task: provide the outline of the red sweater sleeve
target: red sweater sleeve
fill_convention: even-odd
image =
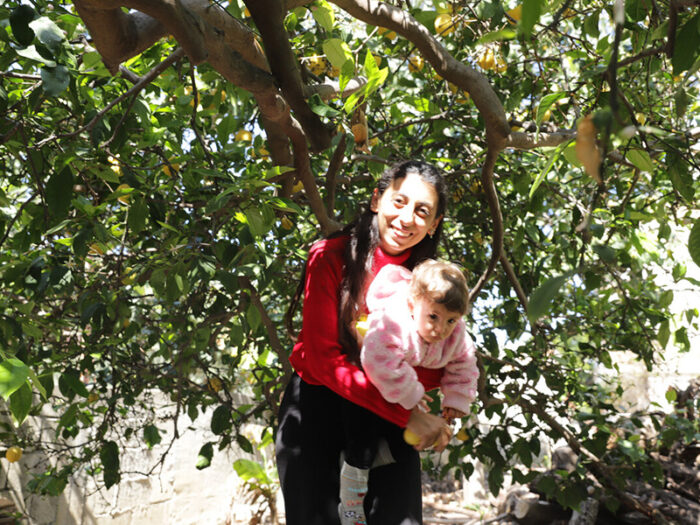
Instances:
[[[347,236],[317,242],[310,250],[306,273],[302,329],[298,341],[293,350],[290,360],[297,373],[308,383],[324,385],[343,397],[402,427],[406,426],[410,412],[397,404],[386,401],[360,368],[350,362],[341,351],[338,329],[338,309],[339,293],[343,272],[343,252]],[[442,370],[419,369],[418,373],[427,390],[439,386]]]

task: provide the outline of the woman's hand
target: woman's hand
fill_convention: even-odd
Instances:
[[[440,452],[445,449],[452,435],[452,429],[443,418],[424,412],[418,407],[412,409],[406,429],[407,428],[421,439],[418,444],[414,445],[415,449],[420,451],[431,447]]]

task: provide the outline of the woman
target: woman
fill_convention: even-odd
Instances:
[[[415,409],[411,411],[385,400],[359,367],[359,349],[353,326],[364,309],[364,294],[373,277],[385,264],[399,264],[411,269],[420,261],[435,256],[446,204],[446,184],[440,172],[430,164],[418,161],[407,161],[391,167],[382,176],[367,208],[355,222],[333,237],[315,243],[310,250],[304,277],[304,304],[302,329],[290,359],[296,372],[286,389],[280,408],[280,424],[277,435],[277,464],[284,497],[287,525],[339,525],[338,504],[340,461],[345,439],[341,408],[342,397],[373,413],[390,455],[389,463],[371,470],[364,504],[369,525],[422,524],[422,512],[419,451],[433,445],[438,450],[444,449],[452,432],[442,418]],[[443,370],[418,369],[419,378],[427,390],[438,387]],[[403,428],[408,428],[421,438],[414,450],[402,440]]]

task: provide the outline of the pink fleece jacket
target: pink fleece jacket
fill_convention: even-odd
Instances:
[[[474,345],[466,330],[464,320],[460,319],[451,335],[443,341],[427,344],[418,334],[408,304],[408,293],[411,271],[401,266],[391,264],[383,267],[372,282],[367,293],[366,303],[368,310],[368,329],[364,339],[361,354],[362,366],[367,376],[387,401],[398,403],[409,410],[416,406],[426,392],[413,367],[445,368],[440,387],[443,394],[443,405],[467,413],[476,396],[477,382],[479,373],[476,362]]]

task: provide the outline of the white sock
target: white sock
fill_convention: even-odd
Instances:
[[[340,495],[339,514],[342,525],[366,525],[366,520],[363,505],[365,495],[368,487],[369,469],[361,469],[350,465],[344,461],[341,469],[340,480]]]

